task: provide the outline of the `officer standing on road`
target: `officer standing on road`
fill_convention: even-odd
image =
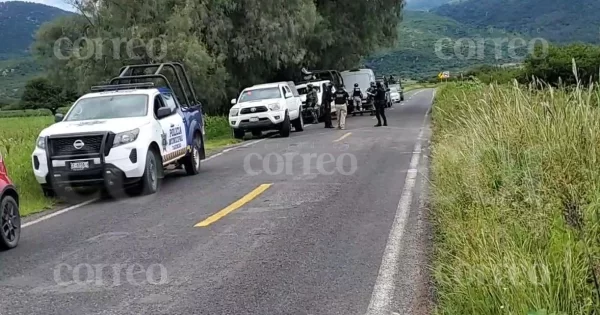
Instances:
[[[312,84],[308,84],[308,91],[306,99],[306,102],[307,108],[316,106],[317,102],[318,95]]]
[[[371,82],[369,87],[366,92],[367,92],[368,98],[368,102],[373,104],[373,107],[376,108],[375,105],[374,101],[376,94],[376,87],[375,82]],[[374,116],[375,115],[372,111],[370,116]]]
[[[334,128],[332,124],[331,115],[331,103],[333,100],[332,89],[333,85],[330,81],[324,90],[321,105],[323,115],[323,119],[325,124],[325,128]]]
[[[338,122],[338,129],[345,130],[345,123],[347,112],[347,101],[349,97],[348,93],[346,91],[342,85],[339,85],[335,92],[334,96],[336,111]]]
[[[374,127],[378,127],[382,126],[381,122],[381,118],[383,118],[383,126],[387,126],[387,120],[385,115],[386,97],[386,93],[387,93],[386,89],[381,82],[377,82],[377,86],[375,98],[375,103],[376,115],[378,122],[376,126]]]
[[[362,111],[362,98],[363,94],[358,84],[359,83],[355,83],[352,97],[355,107],[356,110],[361,111]]]

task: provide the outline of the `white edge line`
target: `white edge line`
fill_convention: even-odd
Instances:
[[[98,200],[98,198],[95,198],[66,208],[49,214],[41,217],[35,220],[22,224],[21,228],[24,228],[38,223],[47,220],[51,218],[78,208],[85,206],[94,202]]]
[[[368,315],[373,315],[390,314],[397,281],[396,276],[399,269],[400,252],[402,245],[402,239],[407,221],[411,209],[413,191],[416,181],[421,149],[421,142],[429,109],[425,115],[417,141],[414,148],[401,197],[398,204],[396,213],[384,252],[381,264],[367,312]]]

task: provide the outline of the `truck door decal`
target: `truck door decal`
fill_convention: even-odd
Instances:
[[[169,134],[168,144],[170,148],[169,151],[175,151],[179,150],[183,148],[184,141],[182,127],[180,126],[175,126],[171,128],[170,127]]]

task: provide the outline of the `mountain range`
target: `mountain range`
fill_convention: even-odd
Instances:
[[[595,0],[407,0],[402,23],[398,27],[399,37],[397,46],[383,49],[364,60],[366,65],[383,74],[393,73],[408,78],[422,78],[437,74],[440,71],[460,71],[479,64],[502,64],[520,62],[508,54],[508,46],[500,46],[501,53],[496,57],[497,50],[493,40],[509,40],[517,38],[528,40],[540,37],[550,42],[559,43],[567,43],[575,41],[600,44],[600,21],[593,16],[600,11],[600,1]],[[28,52],[36,31],[40,25],[57,17],[74,13],[41,4],[17,1],[0,2],[0,77],[0,103],[14,100],[20,96],[25,80],[41,71]],[[463,58],[453,52],[455,43],[462,39],[485,40],[484,55],[476,58]],[[464,47],[459,48],[462,53],[466,54]],[[440,58],[447,55],[453,58]],[[436,47],[443,49],[436,52]]]
[[[0,2],[0,44],[0,57],[15,56],[23,56],[28,55],[29,47],[33,41],[35,32],[44,23],[62,15],[73,14],[54,7],[36,3],[13,1],[9,2]]]

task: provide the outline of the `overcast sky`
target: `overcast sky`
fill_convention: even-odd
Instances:
[[[63,9],[63,10],[74,11],[74,9],[69,5],[64,2],[66,1],[60,0],[28,0],[24,2],[32,2],[44,4],[57,7]],[[4,2],[7,0],[0,0],[0,2]]]

